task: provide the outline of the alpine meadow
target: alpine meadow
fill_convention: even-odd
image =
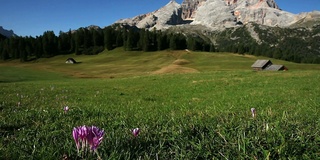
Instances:
[[[288,67],[289,71],[252,71],[250,66],[255,60],[265,58],[238,54],[177,51],[143,52],[139,51],[126,51],[119,48],[112,51],[105,51],[98,55],[85,55],[73,56],[79,64],[65,64],[64,61],[71,55],[58,56],[51,58],[42,58],[33,62],[21,63],[15,60],[1,63],[0,130],[1,137],[0,150],[1,159],[317,159],[320,155],[320,140],[319,131],[320,127],[319,108],[320,102],[319,65],[299,64],[271,59]],[[95,151],[84,146],[88,142],[83,139],[78,150],[72,132],[79,126],[98,127],[105,132]],[[255,109],[255,116],[251,112],[251,108]],[[133,129],[140,129],[138,133]]]

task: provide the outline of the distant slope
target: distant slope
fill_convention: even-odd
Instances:
[[[0,28],[0,34],[4,36],[9,38],[13,36],[18,36],[12,31],[14,30],[8,30],[4,29],[1,25]]]
[[[7,37],[1,34],[0,35],[0,41],[6,39]]]
[[[299,20],[294,23],[289,27],[293,28],[297,28],[299,27],[302,28],[300,27],[307,28],[311,28],[315,26],[320,25],[320,11],[312,11],[314,12],[301,13],[298,15],[297,16]]]

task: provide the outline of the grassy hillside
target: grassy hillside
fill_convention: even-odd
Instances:
[[[123,77],[137,76],[164,73],[179,73],[202,72],[226,70],[251,70],[251,65],[258,59],[270,59],[265,57],[258,57],[247,55],[241,55],[229,53],[211,53],[203,52],[175,51],[145,52],[136,51],[125,52],[122,48],[118,48],[111,51],[105,51],[97,55],[62,55],[51,58],[42,58],[35,61],[21,63],[17,60],[13,61],[0,62],[0,67],[2,70],[7,70],[5,68],[1,68],[3,66],[12,66],[22,68],[31,68],[29,69],[50,72],[54,72],[76,77],[89,78],[100,78]],[[271,59],[274,64],[283,64],[289,68],[289,70],[299,70],[320,69],[320,65],[306,64],[298,64],[279,60]],[[79,63],[75,65],[69,64],[65,64],[66,59],[70,57],[74,58]]]
[[[36,62],[21,63],[11,62],[1,63],[0,82],[0,159],[61,159],[65,157],[72,159],[97,159],[97,154],[103,159],[317,159],[320,155],[320,138],[319,133],[320,127],[319,110],[320,102],[319,65],[306,65],[275,61],[274,63],[285,64],[290,70],[286,72],[252,72],[250,67],[257,57],[215,53],[189,53],[185,51],[148,53],[138,52],[124,52],[117,50],[94,56],[72,56],[81,63],[74,65],[68,65],[63,62],[70,56],[61,56],[48,59],[41,59]],[[96,153],[90,152],[82,152],[78,153],[72,135],[73,128],[81,125],[97,126],[105,131],[104,138]],[[132,136],[131,130],[138,127],[142,130],[137,138]],[[249,110],[254,107],[257,111],[257,117],[253,118]],[[63,106],[69,106],[70,110],[65,114],[63,110]],[[90,77],[107,77],[105,78],[94,78]]]

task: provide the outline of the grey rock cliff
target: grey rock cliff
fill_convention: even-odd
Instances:
[[[207,0],[184,0],[181,5],[182,5],[182,18],[185,20],[194,20],[194,18],[196,14],[198,7],[199,7],[204,4],[204,2]]]
[[[295,16],[295,20],[293,24],[289,27],[303,27],[308,28],[318,25],[320,25],[320,11],[311,11],[313,12],[309,12],[301,13]]]
[[[183,20],[181,14],[181,5],[179,4],[175,1],[170,1],[168,4],[161,8],[155,11],[150,13],[137,16],[131,19],[125,19],[117,21],[116,23],[120,23],[124,24],[133,25],[139,28],[147,28],[151,29],[155,28],[160,29],[167,28],[171,25],[174,25],[183,23]]]
[[[193,24],[206,24],[206,26],[218,28],[225,27],[231,27],[236,26],[237,22],[241,22],[241,24],[245,24],[250,22],[254,22],[260,24],[270,26],[282,26],[280,27],[288,26],[293,23],[295,16],[294,14],[280,10],[277,4],[272,0],[207,0],[205,4],[200,7],[199,8],[195,17]]]

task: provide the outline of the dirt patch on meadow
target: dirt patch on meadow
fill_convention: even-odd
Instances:
[[[181,66],[184,65],[191,63],[187,60],[183,59],[178,59],[176,60],[171,64],[153,72],[153,74],[157,74],[174,73],[195,73],[199,72],[199,71],[193,68]]]
[[[153,72],[153,74],[157,74],[172,73],[195,73],[199,72],[198,70],[191,68],[187,67],[183,67],[179,65],[177,65],[171,64],[173,65],[166,66],[158,70]]]
[[[178,59],[174,61],[173,64],[178,65],[183,65],[188,64],[191,62],[185,59]]]

